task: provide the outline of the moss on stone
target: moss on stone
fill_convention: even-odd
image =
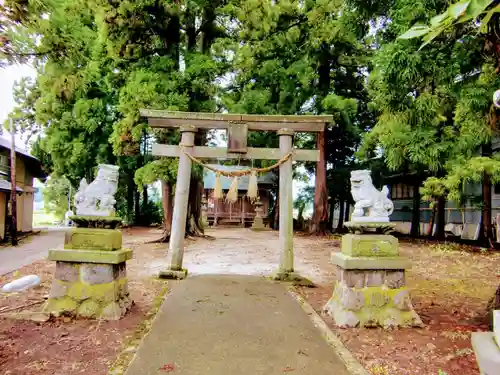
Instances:
[[[107,320],[119,320],[122,316],[122,309],[119,304],[119,303],[113,301],[103,307],[100,317]]]
[[[411,263],[407,258],[402,256],[392,257],[354,257],[348,256],[342,253],[338,253],[334,252],[331,257],[331,263],[340,267],[343,269],[354,270],[402,270],[411,268]]]
[[[75,224],[77,228],[95,228],[114,229],[119,228],[122,222],[121,218],[117,217],[85,216],[81,216],[77,215],[75,216],[71,216],[70,218]]]
[[[114,229],[81,228],[74,228],[70,231],[66,232],[64,249],[74,249],[78,250],[82,249],[111,251],[121,249],[122,245],[122,234],[120,230]]]
[[[357,288],[350,288],[342,285],[337,281],[335,285],[334,293],[324,309],[332,315],[337,324],[341,326],[356,327],[356,326],[367,327],[375,327],[380,326],[385,328],[392,327],[421,327],[423,324],[418,315],[414,310],[410,300],[408,288],[404,288],[390,289],[384,286]],[[361,298],[346,300],[346,293],[351,293]],[[355,304],[346,306],[346,301]],[[357,304],[361,301],[361,305]]]
[[[74,314],[76,310],[78,305],[76,301],[69,297],[59,298],[49,299],[47,303],[42,310],[45,312],[49,312],[55,316],[59,316],[65,314]]]
[[[85,250],[63,249],[55,249],[49,251],[48,260],[78,263],[91,263],[114,264],[122,263],[132,258],[132,249],[124,249],[113,251]]]
[[[293,272],[278,272],[273,276],[273,280],[278,281],[286,282],[290,282],[295,286],[309,287],[311,288],[315,287],[314,283],[310,280],[304,277],[297,273]]]
[[[112,282],[104,284],[96,284],[92,285],[80,282],[74,283],[71,285],[68,291],[68,296],[76,300],[83,301],[81,300],[91,299],[96,301],[107,302],[111,302],[117,300],[119,295],[119,286],[117,281]]]
[[[101,308],[99,304],[95,301],[90,299],[82,302],[82,304],[78,307],[77,312],[78,316],[84,317],[87,318],[95,318],[101,315]]]
[[[394,257],[399,255],[398,247],[398,240],[393,236],[387,235],[367,234],[361,235],[351,234],[347,234],[342,237],[342,253],[348,256],[355,257]]]

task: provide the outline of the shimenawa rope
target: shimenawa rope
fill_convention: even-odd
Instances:
[[[285,155],[276,163],[270,166],[262,168],[250,168],[243,170],[235,170],[233,171],[221,170],[206,164],[201,161],[187,152],[185,146],[179,143],[180,150],[195,163],[211,171],[215,172],[216,176],[214,195],[215,200],[223,198],[222,185],[220,178],[222,176],[233,178],[230,188],[226,196],[226,200],[231,203],[236,202],[238,197],[238,178],[243,176],[250,175],[249,180],[249,184],[247,192],[247,197],[252,200],[254,200],[258,197],[257,176],[260,173],[265,173],[279,167],[293,156],[293,150]]]

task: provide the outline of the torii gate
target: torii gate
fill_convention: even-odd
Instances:
[[[292,157],[279,166],[279,227],[280,261],[276,280],[297,280],[301,278],[294,273],[293,238],[293,215],[292,160],[301,161],[319,161],[319,150],[311,150],[293,149],[292,143],[294,132],[324,132],[325,124],[333,122],[333,116],[300,116],[254,115],[178,112],[142,109],[140,115],[148,118],[149,125],[153,128],[179,127],[182,135],[181,142],[184,150],[197,159],[209,158],[278,160],[293,151]],[[184,249],[184,242],[192,161],[178,146],[173,145],[153,144],[152,154],[156,156],[179,157],[179,161],[169,250],[170,264],[168,269],[160,272],[160,277],[165,278],[184,279],[188,271],[182,268]],[[198,129],[226,129],[228,133],[228,148],[216,147],[194,146],[194,136]],[[278,131],[280,149],[247,147],[247,134],[249,130],[264,131]]]

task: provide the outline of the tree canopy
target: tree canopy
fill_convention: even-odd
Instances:
[[[132,222],[141,223],[141,208],[148,200],[146,185],[158,180],[163,181],[163,193],[172,196],[178,162],[150,156],[151,142],[177,143],[180,135],[175,131],[151,131],[138,109],[147,108],[199,112],[226,112],[260,114],[332,114],[335,120],[318,139],[308,134],[296,134],[296,146],[321,149],[321,162],[300,164],[312,175],[318,171],[315,195],[313,231],[319,233],[332,228],[333,208],[339,207],[343,212],[350,201],[349,171],[380,155],[390,170],[419,173],[427,179],[422,193],[433,200],[444,195],[459,201],[468,182],[483,182],[486,174],[494,182],[500,179],[500,164],[489,148],[496,129],[496,112],[491,105],[491,94],[499,87],[497,43],[492,26],[499,15],[497,1],[461,1],[451,6],[446,0],[340,1],[257,0],[119,1],[87,0],[5,1],[0,9],[0,64],[30,63],[39,71],[35,80],[24,79],[14,88],[16,107],[12,113],[18,131],[28,134],[33,140],[32,152],[42,160],[56,178],[65,175],[75,188],[81,178],[91,179],[98,163],[115,163],[121,167],[118,212]],[[278,140],[275,133],[250,132],[249,146],[276,147]],[[199,219],[201,173],[194,173],[192,182],[193,206],[190,211],[195,227]],[[208,144],[213,134],[199,133],[195,144]],[[165,222],[172,201],[164,201]]]

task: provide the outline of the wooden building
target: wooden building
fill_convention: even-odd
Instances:
[[[207,203],[207,212],[208,220],[210,225],[226,224],[238,224],[242,226],[250,226],[255,216],[255,206],[246,196],[248,188],[249,176],[239,177],[238,186],[239,190],[238,199],[235,203],[229,203],[222,199],[213,199],[216,178],[215,177],[215,172],[205,169],[204,174],[204,190]],[[270,172],[258,177],[258,189],[260,200],[262,203],[264,222],[267,219],[271,197],[270,190],[275,181],[276,175]],[[218,169],[227,171],[247,169],[249,167],[243,166],[232,166],[210,165]],[[229,189],[232,181],[232,178],[221,177],[222,188],[225,196]]]
[[[36,190],[33,186],[33,182],[34,178],[45,179],[47,176],[43,170],[40,161],[24,150],[16,148],[16,179],[17,203],[17,230],[20,232],[29,232],[33,230],[33,220],[34,194]],[[4,239],[9,230],[8,227],[11,221],[9,214],[10,210],[11,179],[10,166],[10,142],[5,139],[0,137],[0,239]]]

